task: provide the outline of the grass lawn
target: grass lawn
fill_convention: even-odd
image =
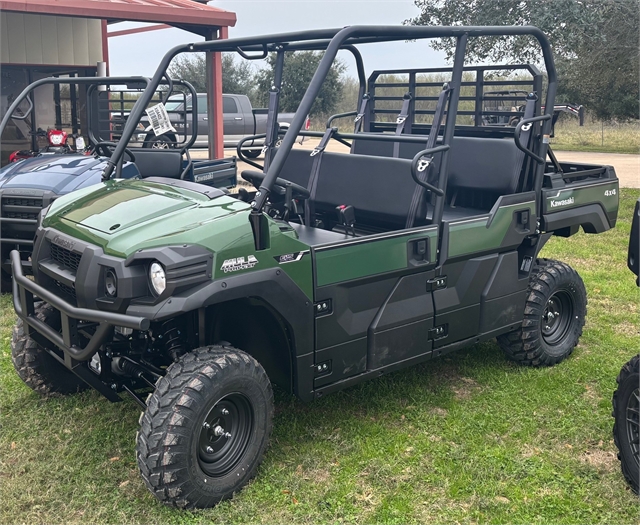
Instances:
[[[425,364],[375,380],[306,405],[284,394],[276,395],[276,417],[272,442],[256,479],[232,500],[206,511],[186,512],[163,507],[147,492],[138,474],[133,450],[139,410],[131,400],[113,405],[92,391],[67,398],[42,400],[20,382],[10,361],[10,339],[14,316],[8,296],[1,299],[0,412],[0,523],[375,523],[491,522],[499,523],[637,523],[640,505],[623,480],[612,441],[611,397],[619,367],[638,351],[638,291],[625,263],[631,213],[639,190],[623,190],[618,228],[600,236],[577,235],[570,239],[551,239],[542,255],[560,259],[576,267],[588,289],[589,312],[583,338],[571,358],[554,368],[528,369],[509,363],[492,341]]]
[[[636,154],[640,153],[640,121],[636,121],[618,124],[614,123],[604,125],[600,122],[592,122],[589,118],[585,118],[584,126],[580,127],[576,119],[568,117],[559,121],[555,127],[555,137],[551,139],[551,144],[554,150],[617,153]]]

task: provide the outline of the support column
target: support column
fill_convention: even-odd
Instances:
[[[207,102],[209,150],[209,159],[224,158],[224,141],[223,118],[222,95],[222,55],[218,52],[206,53],[207,95]],[[224,39],[228,38],[228,27],[221,27],[217,30],[212,30],[206,40]]]

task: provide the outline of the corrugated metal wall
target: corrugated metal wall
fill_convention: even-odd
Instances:
[[[100,20],[7,12],[1,12],[0,41],[0,62],[4,64],[95,66],[97,62],[102,61],[102,37]]]

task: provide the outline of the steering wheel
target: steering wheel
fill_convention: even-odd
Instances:
[[[310,198],[310,192],[305,187],[287,180],[278,177],[275,181],[274,192],[281,196],[286,194],[287,187],[290,187],[292,191],[292,197],[299,200],[305,200]],[[241,173],[241,177],[247,181],[252,183],[256,188],[259,188],[260,184],[265,180],[265,173],[252,170],[246,170]]]
[[[113,150],[111,148],[117,147],[117,144],[113,142],[103,141],[96,143],[93,147],[95,152],[102,156],[110,158],[113,154]],[[130,162],[135,162],[135,157],[133,153],[127,148],[125,148],[124,151]]]

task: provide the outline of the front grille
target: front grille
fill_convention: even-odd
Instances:
[[[51,258],[57,262],[61,265],[74,271],[77,271],[81,259],[81,255],[59,246],[55,244],[51,244]]]
[[[36,207],[40,209],[43,207],[43,202],[41,198],[33,198],[11,197],[2,197],[2,206],[21,206]]]
[[[71,296],[75,299],[76,297],[76,293],[75,288],[70,287],[56,280],[54,280],[54,282],[58,288],[59,288],[63,291]]]
[[[37,220],[38,218],[38,213],[22,212],[23,213],[17,212],[5,212],[4,217],[8,218],[17,219],[26,219]]]

